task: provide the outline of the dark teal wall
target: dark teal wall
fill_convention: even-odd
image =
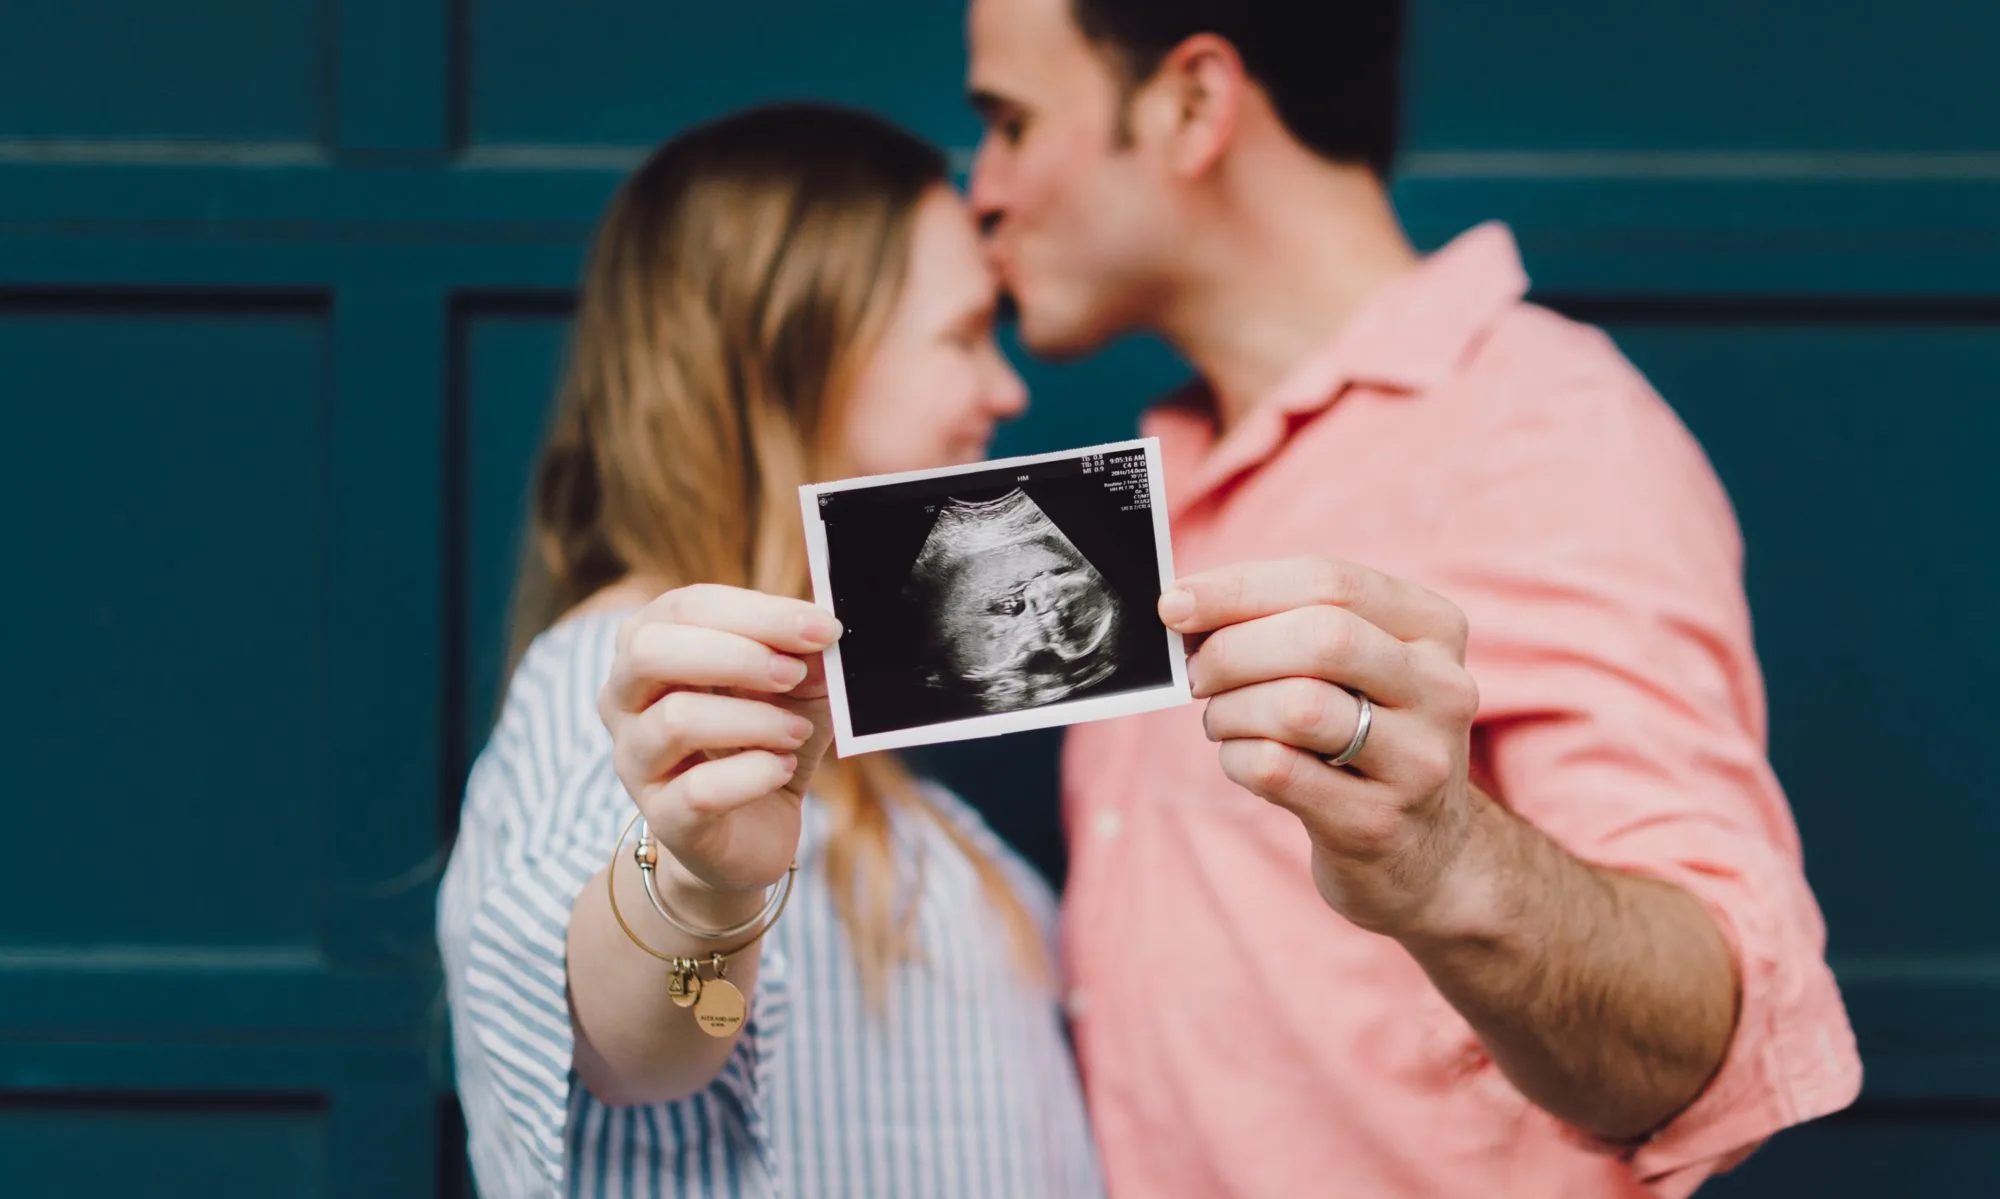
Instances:
[[[534,0],[0,0],[0,474],[12,552],[0,603],[0,661],[9,664],[0,927],[0,1194],[434,1196],[456,1175],[429,934],[430,880],[491,701],[527,457],[549,395],[581,247],[598,208],[640,147],[692,120],[756,98],[817,94],[873,105],[962,150],[977,134],[961,103],[958,5],[931,1],[544,4]],[[1426,246],[1491,215],[1514,223],[1543,300],[1607,325],[1702,437],[1739,504],[1773,705],[1773,753],[1793,797],[1870,1073],[1855,1113],[1779,1139],[1712,1194],[1991,1195],[2000,1137],[2000,811],[1987,760],[2000,650],[1992,459],[2000,430],[2000,8],[1985,0],[1587,4],[1579,0],[1418,0],[1409,160],[1398,198]],[[1006,452],[1124,436],[1144,399],[1181,373],[1158,348],[1134,344],[1078,367],[1030,369],[1037,408],[1002,437]],[[1052,736],[961,747],[929,758],[1053,872]]]

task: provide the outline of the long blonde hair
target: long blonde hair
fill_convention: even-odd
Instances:
[[[947,165],[937,150],[874,116],[820,104],[757,108],[696,128],[660,146],[621,186],[599,225],[587,266],[558,402],[535,472],[529,542],[515,596],[511,663],[534,637],[599,590],[631,575],[677,586],[710,581],[802,598],[810,593],[797,487],[842,473],[838,452],[848,387],[901,293],[915,211],[932,188],[948,185]],[[889,971],[909,954],[914,904],[896,912],[891,808],[926,812],[975,865],[1024,966],[1039,976],[1044,961],[1033,923],[995,861],[925,801],[895,758],[879,754],[822,763],[812,792],[832,816],[825,860],[831,893],[871,997],[881,998]]]

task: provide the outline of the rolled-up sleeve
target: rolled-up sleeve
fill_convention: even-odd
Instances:
[[[599,1105],[576,1080],[566,972],[567,926],[571,908],[587,881],[601,868],[618,827],[616,810],[609,807],[535,853],[520,845],[516,786],[533,771],[496,743],[474,768],[459,837],[440,891],[438,933],[445,970],[458,1084],[473,1167],[482,1192],[495,1195],[557,1195],[567,1190],[565,1170],[581,1125],[638,1142],[620,1150],[658,1162],[660,1172],[672,1178],[676,1163],[720,1163],[727,1177],[771,1173],[771,1146],[764,1106],[773,1049],[786,1023],[786,968],[781,953],[765,951],[749,1019],[724,1070],[707,1090],[680,1103],[656,1105],[641,1119],[585,1121],[582,1114]]]
[[[1860,1087],[1860,1059],[1836,984],[1824,959],[1825,927],[1804,873],[1801,847],[1789,807],[1766,756],[1764,694],[1741,583],[1741,547],[1733,513],[1703,454],[1676,420],[1636,377],[1624,392],[1575,394],[1557,417],[1592,434],[1553,438],[1530,421],[1500,430],[1491,443],[1492,484],[1464,514],[1466,555],[1433,583],[1466,610],[1473,631],[1468,660],[1482,697],[1475,751],[1481,774],[1507,804],[1585,861],[1670,880],[1708,906],[1737,957],[1742,989],[1737,1031],[1719,1074],[1691,1107],[1630,1155],[1633,1172],[1659,1196],[1684,1196],[1711,1173],[1734,1164],[1774,1132],[1851,1104]]]

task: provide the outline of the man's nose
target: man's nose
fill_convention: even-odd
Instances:
[[[1005,211],[1003,190],[993,159],[991,135],[982,140],[971,165],[967,189],[967,199],[975,215],[981,238],[989,238],[997,231]]]

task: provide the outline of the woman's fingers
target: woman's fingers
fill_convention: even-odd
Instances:
[[[708,882],[761,872],[763,857],[795,853],[800,769],[810,770],[824,750],[829,731],[791,709],[802,707],[812,716],[824,710],[824,674],[818,657],[840,634],[840,625],[827,612],[801,601],[722,585],[679,588],[656,599],[621,628],[609,678],[599,694],[599,712],[613,737],[616,772],[667,850]],[[785,803],[752,807],[783,792]]]
[[[708,628],[748,638],[785,654],[806,654],[824,650],[840,636],[840,623],[826,611],[805,601],[739,588],[710,584],[700,584],[677,589],[661,595],[628,622],[627,629],[653,624],[686,625]]]
[[[617,655],[603,694],[614,712],[636,713],[649,707],[666,693],[683,688],[726,688],[748,692],[786,693],[799,684],[809,673],[807,663],[798,657],[772,651],[767,645],[742,635],[701,626],[656,623],[637,626]]]
[[[712,818],[732,812],[785,787],[798,767],[794,754],[755,750],[744,751],[700,762],[678,775],[663,791],[668,804],[695,818]]]
[[[827,612],[805,601],[738,588],[706,584],[667,591],[622,626],[611,676],[600,695],[600,711],[609,724],[615,714],[641,712],[668,692],[682,688],[723,688],[752,692],[785,693],[794,690],[811,673],[807,660],[832,644],[840,636],[840,624]]]
[[[663,864],[680,869],[710,889],[729,891],[754,890],[771,884],[796,857],[800,828],[800,801],[786,788],[798,766],[795,754],[752,749],[711,758],[695,758],[686,769],[632,793],[663,854]]]
[[[760,700],[692,691],[672,691],[626,722],[615,742],[621,776],[641,784],[665,778],[690,757],[704,752],[762,749],[781,754],[796,751],[810,739],[815,729],[811,721],[790,711]]]

